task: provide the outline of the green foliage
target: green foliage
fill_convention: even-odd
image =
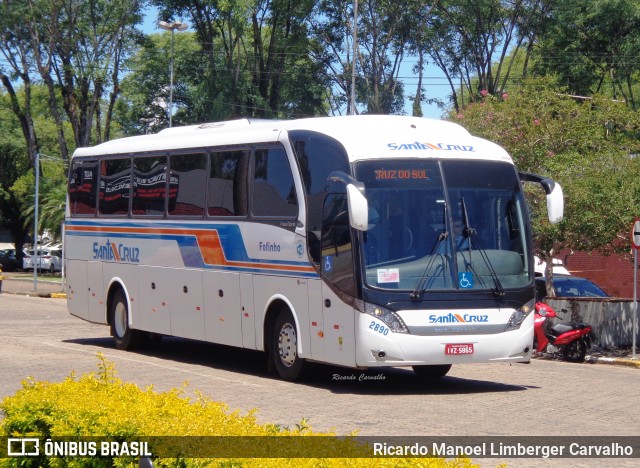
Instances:
[[[134,384],[123,382],[118,378],[114,364],[99,354],[98,372],[78,376],[73,374],[60,383],[40,382],[30,378],[23,382],[23,388],[14,395],[5,398],[0,405],[6,417],[2,420],[0,434],[13,437],[32,437],[45,438],[96,436],[122,441],[140,440],[147,436],[255,436],[264,437],[260,443],[287,451],[285,447],[303,443],[315,444],[319,436],[332,436],[336,434],[312,432],[305,418],[292,429],[279,427],[271,424],[261,425],[256,422],[254,410],[243,416],[238,411],[230,412],[225,404],[213,401],[196,391],[193,396],[189,396],[186,384],[181,388],[159,393],[151,387],[142,390]],[[184,449],[184,442],[171,445],[171,439],[161,439],[171,447],[158,448],[150,445],[151,453],[173,453],[175,458],[154,458],[154,467],[231,466],[306,466],[310,467],[323,466],[405,466],[470,468],[476,466],[467,459],[447,461],[443,459],[360,459],[370,453],[347,438],[331,440],[330,451],[338,458],[272,459],[183,459],[180,455]],[[138,461],[132,457],[88,459],[70,457],[42,458],[30,460],[43,466],[132,466]],[[0,459],[0,466],[19,466],[17,459]],[[282,437],[303,437],[282,447]]]
[[[628,226],[636,212],[639,203],[640,185],[637,177],[639,160],[630,156],[640,153],[640,116],[621,103],[599,96],[589,100],[577,100],[550,86],[549,80],[529,80],[522,86],[513,88],[501,98],[488,96],[481,102],[469,106],[461,113],[452,117],[475,134],[499,143],[510,152],[520,170],[539,173],[551,177],[562,185],[565,195],[565,220],[557,226],[552,226],[546,221],[544,198],[531,197],[534,214],[534,232],[539,252],[544,259],[564,248],[585,250],[600,249],[606,252],[628,250]]]
[[[640,62],[637,58],[637,52],[640,45],[640,3],[636,0],[563,0],[554,3],[551,27],[541,39],[540,46],[535,53],[538,72],[556,75],[559,84],[566,86],[573,93],[589,96],[595,93],[602,93],[617,99],[624,99],[633,109],[638,107],[636,95],[640,90],[637,80],[640,69]]]

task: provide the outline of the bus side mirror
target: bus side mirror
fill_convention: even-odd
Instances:
[[[549,178],[543,177],[539,175],[524,172],[520,172],[519,174],[521,181],[540,183],[546,194],[548,219],[551,224],[556,224],[563,220],[564,206],[564,200],[563,191],[560,185]]]
[[[352,184],[346,184],[347,194],[347,198],[349,213],[351,227],[357,230],[364,231],[368,230],[368,204],[366,198],[356,186]]]
[[[563,220],[564,206],[564,200],[562,187],[559,184],[555,183],[553,188],[551,192],[546,195],[547,205],[548,218],[551,224],[556,224]]]

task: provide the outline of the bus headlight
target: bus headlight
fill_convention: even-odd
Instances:
[[[521,325],[529,314],[533,311],[534,307],[534,301],[529,302],[513,312],[505,328],[505,331],[519,329]]]
[[[399,333],[409,333],[408,329],[397,313],[377,305],[366,303],[365,306],[365,313],[366,313],[384,322],[392,332]]]

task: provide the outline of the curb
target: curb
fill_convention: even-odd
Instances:
[[[65,285],[59,282],[40,281],[36,290],[33,289],[33,284],[30,279],[27,279],[20,277],[11,278],[7,279],[7,275],[3,275],[5,276],[3,287],[0,291],[2,293],[27,296],[31,297],[52,298],[66,298],[67,296]]]
[[[585,362],[588,363],[595,364],[600,363],[598,364],[618,365],[640,369],[640,360],[617,358],[597,357],[587,356]]]
[[[28,292],[20,292],[6,291],[2,291],[0,294],[4,294],[19,295],[31,297],[49,298],[53,298],[66,299],[68,294],[64,293],[36,293],[32,291]]]
[[[616,365],[623,366],[640,369],[640,359],[620,358],[603,357],[599,357],[587,355],[584,362],[586,364],[597,364]],[[555,360],[562,360],[556,356],[550,354],[544,353],[538,353],[532,357],[532,359]]]
[[[23,296],[34,297],[46,298],[67,299],[67,293],[37,293],[32,291],[28,292],[20,292],[6,291],[2,291],[0,294],[23,295]]]

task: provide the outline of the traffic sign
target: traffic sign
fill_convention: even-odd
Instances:
[[[635,249],[640,249],[640,218],[636,218],[634,221],[631,232],[631,239],[632,247]]]

